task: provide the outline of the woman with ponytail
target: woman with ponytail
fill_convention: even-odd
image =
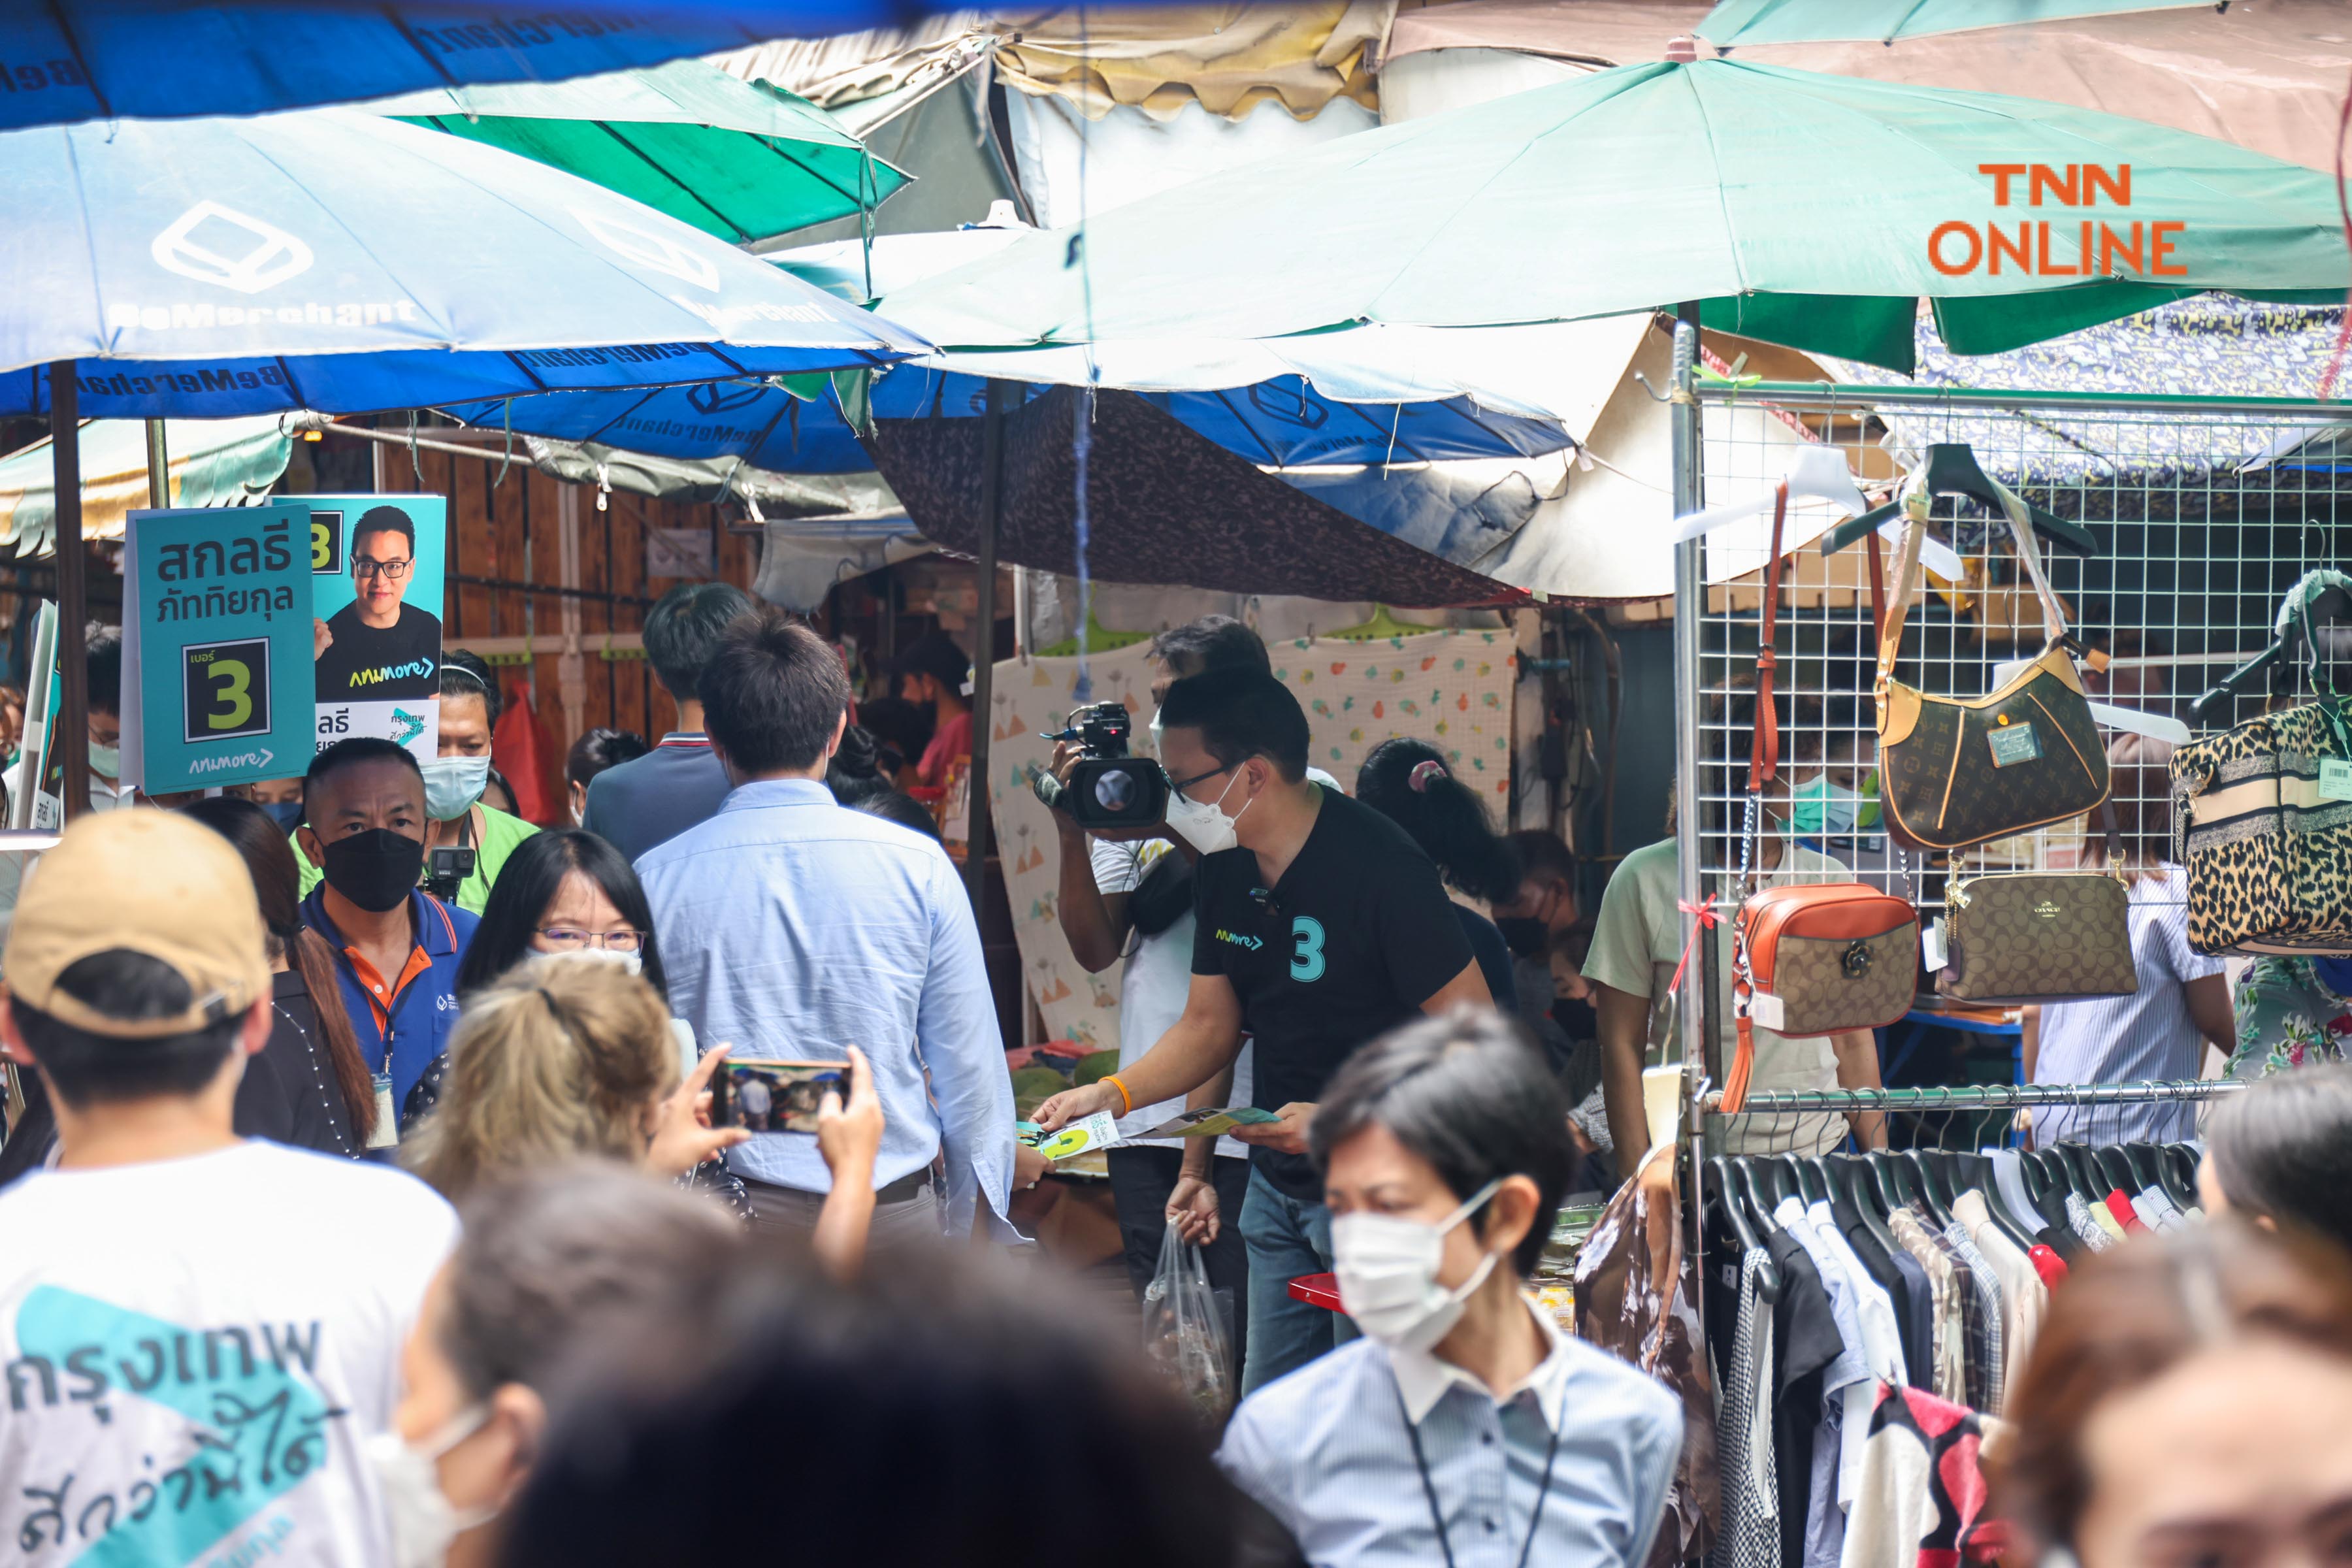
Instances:
[[[1444,753],[1423,741],[1398,736],[1379,744],[1369,753],[1358,774],[1355,797],[1401,826],[1433,861],[1447,886],[1491,906],[1516,897],[1522,872],[1509,841],[1494,830],[1479,795],[1454,776]],[[1516,1016],[1516,994],[1509,950],[1494,921],[1457,900],[1454,908],[1498,1010]]]
[[[299,870],[289,838],[268,812],[248,801],[223,796],[192,802],[184,813],[228,839],[244,858],[256,889],[274,972],[272,1035],[263,1052],[247,1061],[235,1100],[234,1129],[236,1133],[357,1159],[370,1145],[378,1112],[372,1080],[343,1007],[325,941],[299,920]]]

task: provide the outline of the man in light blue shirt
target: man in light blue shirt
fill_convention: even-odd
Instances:
[[[698,684],[708,735],[734,787],[717,815],[650,850],[635,863],[654,911],[673,1007],[706,1048],[727,1043],[737,1059],[841,1060],[851,1044],[868,1054],[887,1124],[876,1166],[875,1234],[970,1235],[978,1197],[999,1217],[1006,1207],[1015,1142],[1013,1098],[975,922],[960,878],[936,840],[837,804],[822,780],[845,726],[850,690],[835,650],[781,612],[761,609],[731,625]],[[762,1131],[728,1152],[730,1166],[751,1188],[755,1224],[807,1232],[831,1184],[813,1134]],[[934,1190],[932,1162],[944,1150],[947,1190]]]
[[[1563,1336],[1521,1283],[1540,1256],[1573,1163],[1561,1089],[1528,1038],[1488,1010],[1463,1008],[1400,1028],[1357,1051],[1331,1079],[1312,1121],[1309,1148],[1326,1184],[1339,1294],[1363,1335],[1253,1394],[1235,1414],[1217,1458],[1226,1475],[1275,1519],[1317,1568],[1643,1568],[1658,1529],[1683,1439],[1680,1403],[1662,1384],[1597,1347]]]

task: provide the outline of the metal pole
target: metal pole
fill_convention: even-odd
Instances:
[[[1700,780],[1699,769],[1701,622],[1705,605],[1699,541],[1678,543],[1675,556],[1675,832],[1679,897],[1685,905],[1697,906],[1703,896]],[[1698,336],[1695,307],[1685,306],[1674,330],[1672,393],[1670,412],[1675,515],[1681,516],[1700,509],[1699,409],[1693,390]],[[1720,1083],[1723,1066],[1706,1016],[1712,1000],[1715,943],[1711,938],[1698,942],[1698,962],[1689,966],[1685,994],[1675,1000],[1683,1062]],[[1679,924],[1687,944],[1695,918],[1685,914]]]
[[[148,480],[148,504],[151,509],[163,509],[170,506],[168,474],[168,455],[165,426],[163,420],[152,418],[144,421]]]
[[[58,660],[62,692],[54,747],[62,765],[61,803],[64,820],[68,822],[89,809],[89,700],[85,627],[87,612],[79,464],[78,386],[75,361],[60,361],[49,364],[56,557],[58,595]]]
[[[978,586],[973,666],[971,749],[968,776],[966,876],[976,919],[981,918],[990,832],[991,736],[997,548],[1003,509],[1003,416],[1009,383],[992,378],[987,384],[983,426],[980,538],[977,555]]]

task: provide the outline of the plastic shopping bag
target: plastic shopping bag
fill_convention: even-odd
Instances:
[[[1202,1421],[1212,1426],[1222,1424],[1233,1401],[1234,1383],[1229,1335],[1218,1298],[1208,1280],[1200,1247],[1184,1243],[1173,1225],[1165,1229],[1157,1271],[1146,1292],[1143,1310],[1146,1350],[1154,1363],[1173,1379]]]

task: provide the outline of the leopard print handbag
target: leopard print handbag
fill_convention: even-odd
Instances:
[[[2178,749],[2169,763],[2176,858],[2188,868],[2188,938],[2193,950],[2205,954],[2308,954],[2352,951],[2352,738],[2332,692],[2318,700],[2258,718]]]

